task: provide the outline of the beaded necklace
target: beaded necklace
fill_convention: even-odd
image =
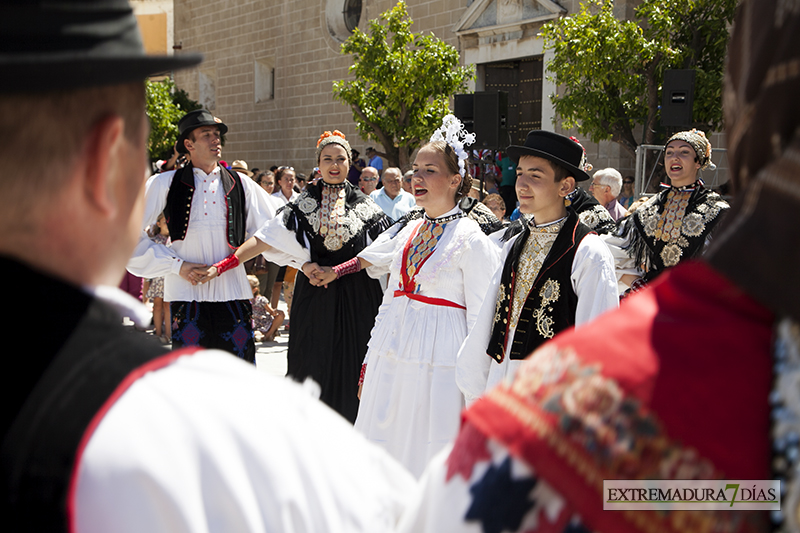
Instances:
[[[319,216],[320,224],[319,233],[325,240],[325,246],[330,250],[337,250],[341,248],[343,244],[345,235],[345,228],[341,221],[345,216],[346,192],[346,188],[344,183],[338,184],[332,184],[322,181],[323,186],[322,189],[321,202]]]

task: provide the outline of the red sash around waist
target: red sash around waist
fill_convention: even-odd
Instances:
[[[467,308],[464,306],[448,300],[439,298],[434,298],[401,290],[394,290],[394,297],[406,296],[410,299],[433,305],[434,305],[463,309]]]

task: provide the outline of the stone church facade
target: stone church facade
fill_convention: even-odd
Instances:
[[[197,68],[175,73],[176,84],[230,125],[223,156],[226,161],[245,159],[252,168],[286,164],[308,174],[315,165],[314,146],[322,130],[342,130],[363,157],[366,146],[376,144],[362,140],[357,134],[350,109],[332,98],[332,82],[347,78],[351,57],[338,52],[353,25],[366,30],[367,22],[394,6],[394,0],[224,0],[212,3],[204,0],[174,0],[174,46],[182,51],[203,52],[206,61]],[[562,130],[553,123],[554,113],[548,96],[557,90],[543,75],[548,56],[537,34],[543,23],[578,11],[578,0],[406,0],[414,32],[432,33],[458,49],[463,64],[475,64],[477,75],[471,91],[508,91],[508,124],[512,143],[521,142],[530,129]],[[588,157],[595,169],[612,166],[632,175],[634,162],[617,144],[584,142]],[[630,17],[637,0],[617,1],[618,17]]]

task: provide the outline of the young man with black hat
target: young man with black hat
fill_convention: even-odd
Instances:
[[[171,314],[178,327],[173,327],[173,347],[194,346],[224,349],[250,362],[255,362],[255,346],[253,341],[250,299],[252,295],[243,265],[236,265],[232,276],[225,276],[209,284],[195,284],[192,268],[221,262],[275,214],[273,205],[261,187],[218,164],[221,157],[221,137],[229,130],[222,121],[205,109],[188,112],[179,122],[178,151],[189,154],[191,162],[184,168],[155,175],[147,183],[142,235],[128,266],[129,272],[148,278],[164,276],[164,298],[171,303]],[[172,243],[169,247],[153,242],[143,229],[153,223],[161,212],[165,213]]]
[[[546,131],[530,131],[523,146],[509,146],[508,153],[517,163],[516,191],[525,222],[509,228],[503,238],[503,266],[496,273],[475,325],[462,346],[458,356],[457,381],[468,402],[472,401],[506,377],[510,377],[528,354],[558,332],[586,322],[618,304],[613,258],[603,242],[583,224],[566,200],[576,187],[576,182],[590,179],[581,166],[583,150],[579,144],[564,136]]]
[[[116,289],[141,230],[147,164],[144,78],[150,75],[198,64],[200,56],[146,57],[134,14],[126,0],[0,1],[0,71],[0,160],[5,171],[0,176],[5,201],[0,217],[6,231],[0,233],[0,269],[14,313],[5,317],[5,331],[23,344],[8,355],[2,383],[5,392],[0,430],[0,510],[4,531],[327,531],[390,531],[413,484],[412,477],[383,452],[366,443],[342,418],[287,380],[272,378],[224,351],[189,349],[169,353],[151,336],[122,325],[123,314],[145,324],[150,318],[140,303]],[[56,301],[58,312],[49,314],[43,338],[42,304]]]

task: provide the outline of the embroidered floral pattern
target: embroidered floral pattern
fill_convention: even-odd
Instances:
[[[602,224],[607,223],[610,216],[605,208],[600,205],[596,205],[579,213],[579,217],[580,221],[593,230]]]
[[[540,406],[544,412],[556,417],[555,422],[571,444],[578,446],[592,456],[599,466],[621,479],[706,479],[718,477],[712,464],[691,449],[670,441],[657,419],[642,406],[636,398],[625,395],[615,381],[602,375],[600,364],[584,365],[571,348],[560,348],[546,343],[521,365],[511,386],[512,392],[520,396],[532,405]]]
[[[643,272],[656,271],[676,265],[682,260],[692,257],[701,250],[706,237],[715,223],[719,214],[730,206],[718,194],[705,190],[699,182],[685,189],[667,188],[643,204],[621,228],[622,233],[629,233],[634,221],[644,235],[634,233],[631,237],[631,245],[627,248],[629,255],[638,261]]]
[[[521,311],[545,260],[553,245],[560,231],[566,222],[566,218],[558,222],[544,226],[532,226],[530,234],[519,259],[518,266],[514,282],[514,291],[511,308],[510,322],[512,327],[516,327],[519,320]],[[500,291],[497,298],[502,298],[505,293]],[[542,327],[547,322],[543,317]],[[495,319],[497,322],[499,314]]]
[[[302,193],[295,201],[296,209],[304,216],[314,232],[323,239],[323,245],[330,251],[340,250],[348,241],[362,232],[365,222],[371,220],[377,215],[383,214],[381,210],[374,202],[362,202],[349,209],[347,205],[347,189],[344,184],[338,185],[323,184],[321,188],[321,197],[319,201],[307,192]],[[292,211],[287,208],[284,212],[284,225],[288,222]]]
[[[554,323],[553,317],[547,315],[548,312],[552,313],[553,309],[550,304],[556,302],[560,296],[560,284],[556,281],[551,279],[546,281],[539,294],[541,301],[540,307],[534,312],[533,317],[535,319],[537,330],[542,337],[549,339],[553,337],[555,333],[552,327]]]

